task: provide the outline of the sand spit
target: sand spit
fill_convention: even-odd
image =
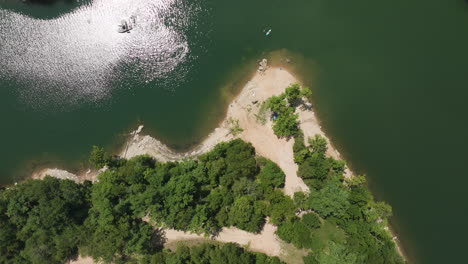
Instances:
[[[295,77],[281,67],[276,67],[257,72],[228,107],[226,117],[214,131],[199,145],[189,152],[183,153],[175,153],[160,141],[147,135],[140,135],[142,127],[131,133],[131,138],[120,154],[122,157],[129,158],[139,155],[148,154],[160,161],[173,161],[185,158],[193,158],[210,150],[221,141],[228,141],[236,137],[230,133],[228,120],[233,119],[239,121],[239,125],[244,131],[237,136],[253,144],[258,155],[266,157],[277,163],[286,174],[284,193],[291,195],[298,191],[308,191],[308,187],[304,183],[296,174],[298,167],[294,162],[292,147],[294,143],[293,139],[289,140],[278,138],[271,128],[271,122],[267,117],[265,125],[257,120],[257,115],[262,102],[272,96],[281,94],[287,86],[298,81]],[[303,106],[297,108],[301,128],[304,132],[306,138],[319,134],[326,138],[325,134],[321,128],[309,102],[304,102]],[[340,153],[330,144],[327,154],[340,160]],[[351,177],[351,172],[346,168],[346,175]]]
[[[160,141],[148,135],[142,134],[143,126],[139,126],[137,130],[130,133],[130,138],[118,155],[128,159],[138,155],[147,154],[162,162],[180,160],[186,158],[194,158],[210,150],[219,142],[232,140],[236,137],[230,133],[228,120],[233,119],[239,121],[239,125],[244,131],[236,136],[253,144],[258,155],[263,156],[278,164],[285,173],[286,177],[284,190],[285,194],[292,196],[296,191],[308,191],[308,187],[304,183],[296,174],[298,167],[294,162],[292,147],[294,143],[293,139],[288,140],[275,136],[271,127],[271,122],[268,117],[264,124],[258,121],[257,115],[262,102],[272,96],[281,94],[288,85],[299,81],[291,74],[278,66],[257,72],[228,107],[226,117],[214,131],[199,145],[187,153],[177,153],[173,151]],[[320,126],[310,103],[305,102],[303,106],[297,108],[301,128],[304,132],[306,138],[319,134],[326,137]],[[70,179],[80,182],[84,180],[94,180],[100,171],[92,170],[77,175],[56,168],[54,169],[45,169],[35,173],[32,178],[42,178],[47,175],[63,179]],[[340,156],[331,144],[327,154],[339,160]],[[346,174],[350,176],[351,172],[347,170]]]
[[[228,141],[235,138],[230,132],[228,120],[233,119],[239,121],[239,125],[244,131],[237,136],[244,140],[253,144],[258,155],[263,156],[270,159],[279,165],[286,175],[286,179],[284,191],[286,194],[291,195],[298,191],[308,191],[308,187],[304,183],[296,174],[298,167],[294,162],[292,148],[293,140],[279,139],[273,132],[271,128],[271,121],[267,120],[265,125],[258,121],[256,116],[260,107],[261,103],[273,95],[278,95],[282,93],[286,87],[298,81],[290,73],[280,68],[269,68],[266,70],[257,72],[228,107],[226,117],[219,127],[214,130],[201,144],[189,152],[181,154],[175,153],[169,149],[159,141],[147,135],[141,135],[138,133],[134,133],[127,146],[121,153],[121,156],[128,158],[143,154],[147,154],[152,156],[161,161],[168,161],[179,160],[183,158],[194,157],[210,150],[217,144],[222,141]],[[315,132],[321,130],[320,129],[313,114],[313,112],[298,110],[302,120],[306,120],[308,127],[313,127]]]

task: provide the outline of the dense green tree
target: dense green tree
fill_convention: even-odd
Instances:
[[[249,232],[257,233],[261,230],[265,221],[264,209],[261,203],[254,200],[253,196],[243,196],[236,199],[233,204],[229,212],[229,218],[228,223],[239,228]]]
[[[316,214],[312,212],[313,213],[308,213],[304,215],[303,214],[302,221],[307,227],[311,229],[315,229],[320,228],[322,224],[320,219]]]
[[[302,135],[296,135],[294,139],[293,151],[294,155],[294,162],[298,164],[302,164],[310,154],[310,153],[309,149],[305,146],[304,141],[304,136]]]
[[[269,98],[266,102],[266,106],[276,115],[276,120],[274,120],[273,129],[274,133],[279,137],[291,137],[299,134],[298,119],[298,115],[294,113],[296,108],[287,105],[289,104],[284,100],[286,98],[286,94],[284,93],[279,96],[273,96]],[[290,94],[291,98],[295,97],[295,89],[291,87]]]
[[[43,180],[29,180],[2,192],[0,200],[0,214],[1,237],[0,242],[2,246],[0,259],[5,262],[56,263],[61,263],[75,256],[78,251],[78,244],[80,240],[80,227],[87,216],[88,205],[86,198],[88,192],[86,186],[77,184],[69,180],[60,180],[46,176]]]
[[[293,201],[289,196],[285,196],[280,190],[273,190],[265,193],[265,198],[268,202],[267,210],[267,214],[270,216],[270,220],[272,224],[278,225],[285,221],[290,221],[295,219],[298,217],[295,215],[296,211],[296,206]]]
[[[308,201],[309,199],[307,194],[303,192],[295,192],[293,196],[293,200],[295,204],[298,209],[303,210],[309,209],[309,205]]]
[[[304,179],[316,179],[322,181],[328,176],[329,170],[329,164],[324,154],[322,153],[314,152],[307,158],[305,160],[302,164],[300,164],[297,172],[298,176]]]
[[[291,107],[288,107],[287,102],[284,100],[285,96],[283,93],[282,95],[278,96],[273,96],[269,98],[266,102],[266,106],[273,112],[279,114],[286,112]]]
[[[356,175],[358,176],[351,177],[346,179],[346,184],[350,187],[357,187],[364,186],[366,184],[366,180],[365,176],[361,175]]]
[[[312,239],[310,229],[304,224],[298,220],[294,221],[288,221],[284,222],[278,226],[276,233],[281,239],[289,243],[294,244],[298,248],[312,248]]]
[[[304,264],[320,264],[313,253],[309,253],[308,255],[303,257]]]
[[[112,157],[106,152],[105,152],[104,148],[96,146],[93,146],[91,151],[90,153],[89,162],[92,168],[99,169],[105,166],[106,166],[110,165],[112,161]]]
[[[349,200],[348,202],[349,193],[341,182],[335,179],[330,179],[332,180],[327,181],[322,189],[318,191],[312,192],[309,198],[310,203],[310,207],[317,212],[321,216],[325,218],[332,216],[339,218],[345,215],[346,211],[349,206]]]
[[[18,240],[16,236],[17,231],[16,225],[11,223],[7,214],[7,209],[9,201],[7,196],[4,190],[0,190],[0,263],[11,263],[20,262],[19,252],[23,249],[24,245],[24,241]]]
[[[142,221],[140,215],[142,210],[139,207],[145,204],[132,204],[133,198],[141,194],[145,189],[143,186],[149,185],[145,177],[145,173],[154,167],[154,161],[146,156],[139,156],[128,161],[122,166],[113,170],[108,170],[100,174],[98,178],[98,182],[93,184],[91,191],[91,202],[92,206],[89,211],[89,215],[84,224],[84,233],[87,239],[82,242],[81,248],[83,253],[92,256],[94,259],[106,262],[113,262],[124,259],[135,254],[149,254],[154,252],[158,247],[152,242],[157,241],[152,227],[147,223]]]
[[[292,84],[288,87],[285,90],[285,95],[290,105],[294,105],[301,96],[301,89],[299,84],[295,83],[293,84]]]
[[[261,184],[269,187],[280,188],[284,187],[285,179],[285,175],[283,171],[273,162],[269,160],[266,160],[262,166],[261,170],[257,177]]]
[[[315,138],[309,138],[308,141],[309,145],[313,152],[316,152],[325,154],[325,153],[327,150],[327,142],[325,138],[318,134],[317,134],[313,137]]]
[[[216,245],[205,243],[200,245],[189,247],[181,245],[173,252],[165,252],[154,255],[151,260],[151,263],[164,264],[184,264],[188,263],[199,264],[276,264],[282,264],[278,257],[270,257],[261,253],[251,253],[233,243],[228,243],[220,245]]]
[[[392,216],[392,207],[388,204],[384,202],[378,202],[373,204],[374,209],[377,213],[377,214],[380,218],[385,219]]]
[[[245,177],[244,177],[235,181],[235,182],[231,188],[234,195],[237,196],[250,195],[258,199],[261,197],[261,191],[259,186],[258,188],[258,184],[251,179],[249,179]]]
[[[258,167],[255,158],[255,150],[251,144],[238,139],[226,143],[224,142],[219,144],[210,152],[200,157],[200,161],[202,161],[209,170],[214,168],[214,172],[209,173],[210,179],[213,183],[217,181],[224,186],[231,186],[235,180],[243,177],[252,178],[258,173]],[[221,164],[217,161],[222,159]]]
[[[186,161],[171,169],[171,177],[164,187],[163,190],[164,199],[163,203],[164,213],[164,221],[166,225],[178,229],[186,229],[189,224],[191,219],[195,212],[195,205],[200,186],[202,184],[204,172],[203,168],[193,161]]]
[[[291,137],[295,135],[299,132],[298,123],[298,115],[294,113],[294,109],[290,108],[285,112],[281,114],[280,113],[274,123],[273,128],[274,133],[279,137]]]
[[[206,202],[206,207],[208,211],[209,216],[214,217],[212,220],[208,220],[210,225],[208,229],[210,234],[216,233],[222,227],[228,225],[228,211],[230,206],[234,201],[234,194],[226,188],[222,187],[218,188],[212,190],[205,200]]]
[[[303,87],[301,90],[301,96],[306,98],[310,100],[311,96],[312,96],[312,92],[310,88],[306,87]]]

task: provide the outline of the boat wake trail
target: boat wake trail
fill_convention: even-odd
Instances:
[[[147,0],[96,0],[91,4],[82,6],[69,13],[55,19],[48,20],[36,19],[6,10],[0,10],[0,34],[2,38],[0,42],[0,78],[19,83],[22,88],[17,92],[20,99],[33,108],[53,105],[65,108],[84,102],[99,103],[110,96],[114,87],[113,82],[130,74],[138,74],[138,78],[147,82],[161,78],[173,71],[187,60],[189,48],[186,38],[177,25],[189,24],[191,13],[175,0],[161,0],[157,1]],[[118,26],[123,18],[127,18],[134,16],[135,27],[128,33],[118,33]]]

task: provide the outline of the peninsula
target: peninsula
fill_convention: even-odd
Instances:
[[[388,227],[387,219],[391,214],[391,207],[384,203],[375,201],[366,186],[364,177],[355,175],[345,164],[322,130],[310,102],[311,93],[308,88],[302,87],[293,75],[281,67],[268,67],[264,63],[227,108],[226,117],[214,131],[198,146],[186,153],[176,153],[155,138],[142,133],[142,126],[133,132],[119,154],[120,160],[113,159],[100,148],[94,147],[90,159],[93,169],[77,175],[56,168],[39,171],[29,180],[1,191],[0,202],[1,224],[7,226],[17,238],[7,238],[18,244],[0,257],[2,261],[14,259],[18,255],[27,260],[40,256],[58,263],[69,260],[75,263],[139,261],[143,263],[223,263],[237,257],[239,263],[406,263]],[[40,189],[54,191],[43,195],[51,195],[51,202],[65,200],[57,208],[67,209],[48,225],[59,222],[61,226],[36,226],[30,222],[33,217],[39,222],[43,221],[40,212],[53,209],[54,203],[46,204],[45,198],[30,193]],[[36,252],[30,243],[41,243],[41,236],[52,242],[41,252]]]

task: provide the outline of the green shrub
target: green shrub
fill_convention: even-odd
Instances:
[[[292,84],[288,87],[285,90],[285,95],[290,105],[294,105],[301,96],[301,90],[299,84],[295,83],[293,84]]]
[[[283,94],[279,96],[273,96],[269,98],[266,102],[267,107],[278,116],[274,121],[273,128],[274,133],[279,137],[289,137],[297,135],[299,133],[298,122],[298,115],[294,114],[295,108],[287,105],[286,101],[284,99],[286,94]]]
[[[315,138],[309,138],[308,141],[309,145],[313,152],[316,152],[324,154],[327,150],[327,142],[325,138],[318,134],[317,134],[313,137]]]
[[[253,197],[249,196],[243,196],[236,199],[231,207],[228,215],[229,217],[228,223],[241,229],[250,232],[254,233],[258,233],[262,228],[265,221],[265,215],[263,214],[264,208],[260,203],[255,201]]]
[[[310,152],[304,143],[304,139],[303,135],[299,135],[294,138],[293,152],[294,154],[294,162],[300,165],[301,164],[303,163],[310,154]]]
[[[233,136],[237,136],[239,134],[243,132],[243,130],[240,126],[239,124],[239,120],[237,119],[229,118],[227,121],[227,122],[229,126],[229,131]]]
[[[291,107],[288,107],[287,102],[284,100],[285,96],[283,93],[282,95],[278,96],[273,96],[268,99],[267,98],[266,104],[267,108],[271,110],[273,112],[279,114],[286,112]]]
[[[302,192],[295,192],[293,196],[293,200],[297,208],[301,210],[305,210],[309,209],[308,196],[306,193]]]
[[[309,198],[311,208],[318,213],[321,217],[326,218],[332,216],[339,218],[344,216],[349,206],[349,200],[348,202],[349,193],[341,182],[335,179],[331,179],[326,182],[323,188],[319,191],[312,192]]]
[[[299,132],[298,123],[298,115],[294,113],[293,109],[290,109],[284,113],[278,115],[277,119],[274,121],[273,130],[275,134],[279,137],[290,137],[294,136]]]
[[[269,160],[267,160],[262,167],[257,177],[261,184],[273,187],[281,188],[284,187],[285,179],[285,175],[281,168],[273,162]]]
[[[308,227],[299,221],[286,221],[279,225],[276,234],[283,240],[289,243],[293,244],[298,248],[312,248],[312,239],[310,231]]]
[[[296,174],[303,179],[316,179],[322,181],[327,177],[329,170],[327,160],[324,154],[320,153],[312,153],[303,163],[299,165],[299,168]]]
[[[273,190],[266,193],[264,198],[269,202],[267,208],[267,213],[270,217],[271,223],[278,225],[285,221],[290,221],[297,218],[296,214],[296,206],[293,201],[290,197],[285,195],[279,190]]]
[[[315,229],[320,228],[322,223],[321,222],[319,217],[314,213],[307,213],[309,214],[305,214],[302,218],[302,221],[305,225],[311,229]]]

